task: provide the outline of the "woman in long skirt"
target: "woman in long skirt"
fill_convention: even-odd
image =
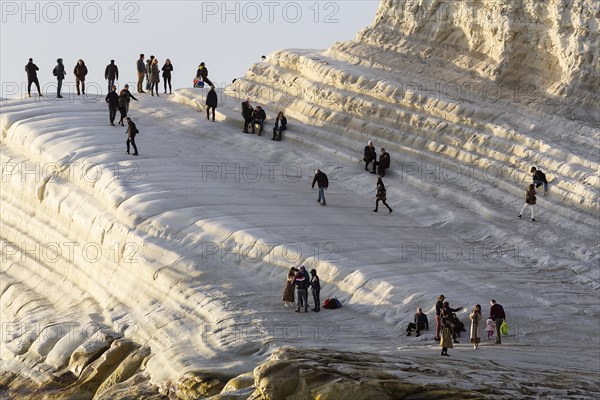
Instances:
[[[288,273],[286,283],[284,288],[282,297],[282,301],[284,301],[286,307],[289,306],[293,306],[295,302],[295,288],[293,283],[295,275],[298,270],[294,267],[292,267]]]

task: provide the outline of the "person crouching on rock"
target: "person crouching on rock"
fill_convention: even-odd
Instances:
[[[418,307],[414,316],[414,322],[408,324],[407,331],[407,336],[411,336],[411,332],[413,329],[416,330],[416,337],[419,337],[422,330],[429,330],[427,315],[423,313],[422,308]]]

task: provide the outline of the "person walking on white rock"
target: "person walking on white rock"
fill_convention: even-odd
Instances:
[[[372,142],[373,141],[369,140],[367,146],[365,146],[363,154],[363,160],[365,163],[365,171],[368,171],[368,167],[371,162],[373,162],[373,169],[372,173],[375,174],[376,172],[376,160],[377,156],[375,147]]]
[[[111,90],[105,98],[105,100],[109,107],[109,120],[111,126],[115,126],[114,122],[119,105],[119,96],[116,92],[117,87],[113,85]]]
[[[105,78],[108,82],[108,91],[110,92],[115,83],[115,81],[119,81],[118,80],[119,75],[118,68],[116,65],[114,60],[110,60],[110,64],[107,65],[105,69]]]
[[[371,211],[376,212],[378,212],[378,207],[380,200],[388,209],[390,214],[393,212],[392,208],[387,204],[386,199],[386,190],[385,186],[381,177],[377,177],[376,194],[376,206],[374,210]]]
[[[478,349],[479,344],[481,339],[480,336],[480,324],[482,320],[481,307],[478,303],[471,312],[469,317],[471,321],[470,332],[470,339],[474,349]]]
[[[130,117],[126,117],[127,121],[128,127],[126,132],[128,136],[128,138],[126,142],[126,145],[127,149],[126,154],[130,154],[130,145],[132,146],[134,151],[133,156],[138,156],[139,155],[137,147],[135,141],[135,137],[138,132],[139,134],[139,131],[136,126],[134,122],[132,121]]]
[[[286,307],[293,306],[295,301],[294,292],[294,280],[295,276],[298,271],[295,267],[291,267],[287,275],[286,283],[283,291],[282,300]]]
[[[301,308],[304,307],[305,312],[308,312],[308,293],[309,279],[308,275],[304,266],[301,266],[296,274],[294,278],[294,285],[296,286],[297,294],[297,308],[295,311],[299,313]]]
[[[206,99],[206,104],[207,120],[210,120],[210,113],[212,110],[212,121],[215,122],[215,111],[217,107],[218,103],[218,99],[217,94],[213,86],[211,88],[207,94]]]
[[[534,184],[530,184],[525,196],[525,203],[521,210],[520,215],[519,213],[518,218],[521,218],[523,213],[527,207],[529,207],[531,212],[531,218],[532,222],[536,221],[534,217],[534,209],[536,202],[536,192],[534,186]]]
[[[322,206],[326,206],[326,202],[324,192],[328,187],[328,178],[326,174],[317,168],[315,174],[312,184],[312,188],[314,188],[316,182],[318,184],[319,196],[318,201]]]
[[[62,58],[58,58],[60,59],[57,59],[57,64],[53,70],[53,75],[56,76],[57,80],[57,98],[64,98],[61,94],[62,83],[64,79],[66,74]]]
[[[495,329],[496,339],[495,344],[501,344],[501,335],[500,328],[501,324],[505,321],[506,317],[504,309],[501,305],[496,303],[496,300],[492,299],[490,302],[490,313],[489,318],[493,320],[495,325]]]
[[[314,303],[315,305],[311,311],[316,312],[320,312],[320,290],[321,288],[320,283],[320,279],[317,275],[317,271],[315,269],[311,269],[310,274],[311,278],[310,279],[310,285]]]
[[[539,170],[534,166],[530,168],[530,172],[534,174],[532,178],[536,188],[538,188],[543,185],[544,189],[544,193],[545,195],[548,189],[548,183],[545,174],[540,170]]]

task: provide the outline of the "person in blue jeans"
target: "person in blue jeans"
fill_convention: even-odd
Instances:
[[[304,266],[301,266],[296,274],[293,282],[296,287],[297,291],[297,307],[296,312],[300,312],[300,308],[304,307],[305,312],[308,312],[308,288],[310,283],[308,274]]]
[[[321,171],[317,167],[315,174],[312,184],[312,188],[314,188],[316,182],[318,184],[319,192],[318,202],[323,206],[326,206],[326,202],[324,192],[328,187],[328,179],[326,174]]]

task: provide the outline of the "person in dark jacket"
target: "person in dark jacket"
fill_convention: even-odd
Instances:
[[[126,118],[128,126],[128,127],[126,132],[128,136],[128,138],[126,142],[126,145],[127,149],[126,154],[130,154],[130,145],[132,146],[134,151],[133,156],[138,156],[139,155],[137,147],[135,141],[135,137],[138,132],[139,134],[139,132],[135,124],[131,119],[132,118],[128,117]]]
[[[31,85],[35,83],[39,96],[43,96],[40,90],[40,86],[39,81],[37,76],[37,72],[39,69],[36,64],[33,63],[33,59],[29,58],[28,64],[24,67],[27,74],[28,84],[28,96],[31,97]]]
[[[530,172],[533,173],[533,184],[534,182],[536,188],[538,188],[543,185],[544,189],[544,194],[547,192],[548,188],[548,183],[545,175],[541,170],[537,170],[537,168],[535,167],[531,167]]]
[[[380,177],[384,177],[385,176],[385,172],[390,166],[390,157],[389,153],[386,152],[384,148],[381,148],[381,154],[379,158],[379,161],[375,161],[374,163],[378,168],[379,175]]]
[[[328,179],[326,174],[317,168],[315,174],[312,184],[312,188],[314,188],[316,182],[318,184],[319,194],[318,201],[322,206],[326,206],[326,202],[324,192],[328,187]]]
[[[64,79],[66,74],[62,58],[58,58],[60,59],[57,59],[57,64],[53,70],[53,75],[56,76],[57,80],[57,98],[64,98],[61,94],[62,83]]]
[[[115,126],[114,122],[119,105],[119,96],[116,91],[117,87],[113,85],[112,90],[106,95],[105,100],[109,107],[109,116],[110,124],[111,126]]]
[[[365,161],[365,170],[368,171],[368,167],[371,162],[373,162],[373,169],[372,173],[375,174],[376,172],[376,158],[377,158],[375,146],[374,146],[372,141],[370,139],[367,146],[365,146],[364,151],[363,161]]]
[[[158,59],[154,58],[150,66],[150,81],[151,85],[150,88],[152,96],[154,96],[154,92],[156,92],[156,96],[159,97],[158,89],[158,85],[160,81],[160,70],[158,64]]]
[[[503,321],[504,322],[506,318],[505,313],[503,308],[499,303],[498,305],[493,298],[490,302],[490,313],[489,318],[493,320],[495,325],[496,333],[496,339],[495,344],[501,344],[501,336],[500,327]]]
[[[208,77],[208,71],[206,67],[204,62],[201,62],[197,70],[196,77],[200,78],[201,77],[203,81],[207,84],[212,87],[214,87],[214,85]]]
[[[115,81],[119,81],[118,80],[119,75],[118,68],[115,64],[115,60],[110,60],[110,64],[106,66],[105,71],[105,79],[108,80],[108,87],[109,93],[115,84]]]
[[[137,74],[138,79],[137,82],[137,89],[138,93],[146,93],[143,89],[143,83],[145,75],[146,70],[144,62],[145,55],[144,54],[140,54],[139,59],[138,59],[136,64]]]
[[[215,111],[217,107],[218,103],[218,99],[217,94],[213,86],[211,88],[207,94],[206,99],[206,104],[207,120],[210,120],[210,112],[212,109],[212,120],[214,123],[215,119]]]
[[[148,60],[146,60],[145,70],[146,78],[146,91],[150,91],[152,86],[151,79],[151,72],[152,64],[154,60],[155,56],[153,55],[152,54]]]
[[[165,63],[162,68],[163,73],[162,74],[163,79],[164,83],[164,92],[166,95],[167,91],[167,83],[169,87],[169,94],[173,93],[172,92],[171,79],[171,73],[173,70],[173,66],[170,60],[171,59],[166,59]]]
[[[124,99],[125,111],[125,115],[128,115],[129,111],[129,107],[131,99],[138,101],[138,99],[130,92],[128,83],[126,84],[121,92],[125,95]]]
[[[85,78],[88,72],[87,68],[84,61],[80,59],[74,68],[73,72],[75,76],[76,80],[77,95],[80,95],[81,93],[85,94]],[[81,92],[80,89],[80,83],[81,85]]]
[[[453,315],[455,313],[463,309],[465,307],[453,308],[449,307],[449,302],[445,301],[442,308],[442,312],[446,312],[449,320],[452,321]],[[457,338],[460,334],[460,330],[455,328],[457,328],[455,324],[452,324],[451,330],[452,336],[454,343],[459,343],[457,339]]]
[[[246,99],[245,101],[241,103],[242,109],[242,117],[244,118],[244,122],[243,133],[249,134],[248,127],[252,122],[252,117],[254,110],[250,103],[249,99]]]
[[[277,141],[281,141],[282,136],[282,132],[286,130],[287,128],[287,119],[284,115],[282,111],[278,112],[273,130],[273,136],[272,140]]]
[[[436,326],[435,339],[436,341],[440,341],[440,323],[441,313],[443,308],[443,304],[445,299],[445,295],[439,295],[437,299],[435,306],[436,320]]]
[[[311,269],[310,274],[311,278],[310,279],[310,285],[312,293],[315,306],[311,311],[316,312],[320,312],[320,279],[317,275],[316,269]]]
[[[427,315],[422,312],[422,308],[417,308],[417,312],[414,316],[414,322],[408,324],[407,331],[407,336],[411,336],[411,331],[416,329],[416,337],[419,337],[422,330],[429,330],[428,321]]]
[[[534,184],[530,184],[525,196],[525,203],[519,215],[518,214],[518,218],[521,218],[523,213],[527,207],[529,207],[531,212],[531,218],[532,222],[535,222],[534,215],[534,209],[536,202],[536,192],[534,186]]]
[[[380,176],[377,178],[376,191],[376,208],[371,211],[378,212],[378,205],[381,200],[388,209],[390,214],[391,214],[393,210],[389,206],[386,201],[386,190],[385,186],[381,177]]]
[[[266,114],[264,110],[263,110],[261,106],[257,106],[254,111],[252,115],[252,124],[251,122],[252,130],[252,134],[255,134],[255,125],[257,124],[259,125],[259,129],[258,136],[261,136],[264,126],[264,122],[266,119]]]
[[[309,279],[308,275],[304,266],[301,266],[294,279],[294,285],[296,286],[297,294],[297,307],[296,312],[300,312],[300,308],[304,307],[305,312],[308,312],[308,295]]]

